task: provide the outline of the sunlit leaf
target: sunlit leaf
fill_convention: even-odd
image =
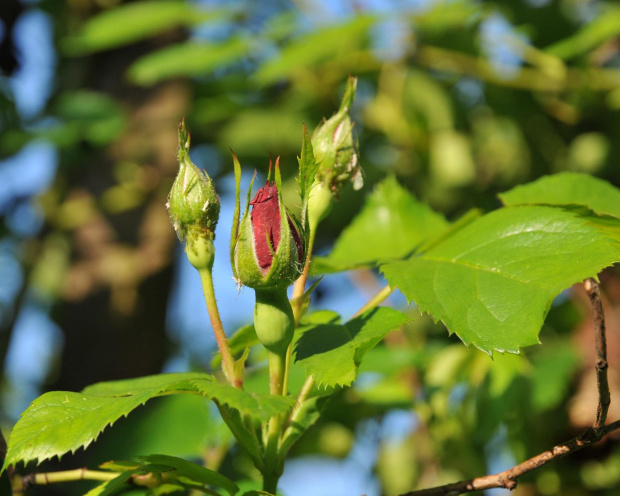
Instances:
[[[607,215],[620,218],[620,190],[606,181],[587,174],[567,172],[543,177],[533,182],[518,186],[509,191],[498,195],[503,203],[508,206],[531,204],[568,206],[573,205],[586,207],[598,215]]]
[[[439,234],[447,228],[448,224],[444,218],[419,201],[399,184],[392,175],[379,184],[367,199],[363,209],[339,237],[331,253],[326,257],[316,257],[313,262],[313,272],[326,272],[346,270],[358,267],[377,265],[379,261],[402,258],[409,254],[422,242]]]
[[[41,461],[89,446],[106,427],[152,398],[169,394],[199,394],[237,411],[257,422],[265,421],[275,415],[286,413],[292,406],[295,400],[285,397],[247,393],[231,386],[218,383],[210,375],[198,373],[180,373],[176,374],[165,374],[134,379],[96,384],[88,387],[81,393],[59,391],[47,393],[36,399],[22,415],[11,433],[7,455],[4,467],[22,461],[26,463],[35,460]]]
[[[223,11],[209,11],[191,3],[172,1],[145,1],[120,5],[104,11],[88,20],[82,27],[81,31],[75,35],[65,38],[61,44],[63,51],[69,55],[82,55],[103,50],[114,48],[141,40],[176,27],[197,24],[207,20],[221,17]]]
[[[538,335],[552,300],[560,291],[597,273],[620,259],[620,245],[606,236],[584,218],[571,211],[550,207],[526,206],[500,209],[474,221],[422,254],[413,256],[406,260],[386,264],[382,268],[391,286],[400,289],[410,301],[414,301],[422,312],[427,312],[437,321],[442,320],[449,331],[457,334],[466,345],[473,344],[485,352],[500,351],[518,352],[520,348],[538,343]]]
[[[373,17],[355,17],[351,22],[327,27],[304,34],[284,47],[278,56],[262,65],[255,77],[260,84],[269,84],[278,79],[283,78],[300,69],[309,69],[323,61],[339,55],[344,56],[349,52],[363,45],[367,37],[368,30],[374,21]]]
[[[203,43],[192,41],[174,45],[148,54],[136,61],[130,68],[128,72],[129,79],[139,85],[149,86],[168,78],[187,76],[203,76],[211,73],[218,68],[226,66],[236,62],[248,53],[248,42],[239,38],[235,38],[218,44],[212,43]]]
[[[380,342],[387,333],[405,323],[409,319],[402,313],[388,307],[380,307],[369,311],[343,325],[331,324],[319,324],[311,327],[304,332],[297,342],[295,350],[297,361],[304,366],[307,375],[312,375],[319,386],[338,386],[349,385],[355,380],[358,368],[365,354]]]

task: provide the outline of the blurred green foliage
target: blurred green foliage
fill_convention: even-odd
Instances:
[[[174,174],[175,124],[185,114],[194,144],[207,146],[212,163],[205,164],[219,188],[231,191],[223,181],[232,171],[229,146],[248,163],[265,172],[270,151],[281,156],[283,175],[292,180],[304,121],[310,130],[336,108],[349,73],[360,77],[353,112],[365,176],[365,195],[345,188],[334,212],[322,225],[317,238],[318,252],[337,243],[338,236],[363,236],[368,226],[358,222],[344,231],[368,194],[376,202],[382,200],[374,185],[387,176],[396,192],[383,200],[398,202],[401,185],[451,221],[475,207],[487,211],[499,206],[497,193],[544,175],[565,171],[587,172],[620,186],[620,20],[620,10],[615,3],[590,0],[493,1],[455,0],[339,2],[295,0],[226,2],[87,0],[62,2],[43,0],[25,5],[23,11],[44,11],[52,26],[57,59],[47,105],[34,116],[21,116],[9,85],[2,81],[0,96],[0,154],[7,159],[38,139],[54,144],[60,155],[54,183],[33,199],[45,221],[40,231],[26,235],[11,227],[11,218],[22,197],[1,208],[0,242],[16,243],[24,279],[11,302],[2,305],[1,364],[26,294],[35,295],[66,334],[66,346],[76,357],[99,343],[94,338],[72,347],[75,303],[103,293],[96,308],[109,308],[104,325],[124,327],[150,300],[143,283],[162,288],[161,307],[167,299],[172,279],[156,277],[171,268],[174,234],[160,215]],[[362,425],[378,421],[395,409],[410,411],[418,424],[395,440],[380,439],[375,471],[386,495],[497,471],[568,439],[594,419],[595,407],[588,307],[577,289],[555,301],[541,334],[542,345],[526,349],[523,356],[488,356],[465,346],[428,318],[420,316],[369,353],[354,387],[340,391],[324,409],[324,417],[297,445],[294,456],[320,453],[344,457]],[[113,439],[115,433],[148,451],[170,447],[169,454],[202,457],[209,466],[251,486],[257,475],[246,455],[232,448],[207,409],[181,399],[159,400],[144,410],[144,425],[122,420],[88,451],[91,461],[101,462],[104,456],[133,456],[133,448]],[[620,451],[611,441],[541,469],[521,480],[515,495],[615,495],[620,483]],[[169,432],[168,415],[197,411],[209,428],[184,421],[176,441],[153,443],[152,431]],[[151,349],[142,337],[127,347],[126,361],[140,362],[154,373],[162,362],[148,363],[147,356],[172,350]],[[620,273],[612,270],[601,275],[610,315],[620,309]],[[62,377],[93,379],[63,355],[49,372],[50,384]],[[363,292],[375,290],[378,274],[364,269],[351,277]],[[250,356],[250,386],[267,380],[260,356]],[[106,359],[107,370],[95,380],[125,376],[122,358]],[[610,336],[610,374],[620,375],[620,342]],[[402,209],[431,217],[422,206],[403,201]],[[343,255],[336,250],[328,261],[341,264]],[[619,398],[620,386],[612,380],[612,398]],[[405,238],[398,254],[417,241]],[[206,442],[192,442],[189,430]],[[36,494],[52,494],[53,488],[44,488]]]

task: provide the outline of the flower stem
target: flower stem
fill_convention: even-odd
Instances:
[[[267,433],[263,477],[263,490],[272,494],[276,494],[277,484],[283,469],[283,461],[279,451],[281,437],[283,429],[282,422],[282,415],[277,415],[270,418]],[[283,353],[268,351],[269,368],[270,378],[270,393],[273,395],[284,395],[283,382],[285,373],[286,351]]]
[[[83,469],[78,469],[65,471],[34,474],[34,483],[40,485],[45,485],[54,483],[63,482],[82,480],[109,481],[119,476],[119,473],[113,472],[90,470],[82,468]]]
[[[41,473],[32,473],[23,477],[16,473],[13,473],[10,478],[12,492],[13,496],[24,495],[27,488],[31,485],[47,485],[55,483],[76,481],[83,480],[91,480],[105,482],[114,479],[121,474],[114,472],[90,470],[83,468],[72,470],[55,472]]]
[[[294,285],[292,297],[293,307],[293,311],[296,326],[298,325],[302,315],[303,303],[303,297],[309,273],[311,262],[313,245],[314,245],[316,230],[316,226],[311,226],[306,259],[304,269],[300,277],[296,281]]]
[[[383,288],[355,313],[353,317],[356,317],[369,310],[374,308],[387,299],[394,290],[388,284]]]
[[[222,367],[225,375],[230,383],[237,388],[242,388],[242,373],[236,374],[235,372],[234,359],[222,325],[215,295],[211,270],[206,268],[198,269],[200,276],[206,304],[213,330],[222,359]]]
[[[317,223],[310,221],[310,231],[307,254],[304,269],[301,275],[296,281],[293,288],[293,292],[291,300],[295,324],[295,328],[297,328],[302,317],[303,303],[303,298],[311,264],[312,252],[315,238]],[[286,392],[288,388],[290,366],[290,362],[292,358],[292,343],[287,350],[284,380],[284,391]]]

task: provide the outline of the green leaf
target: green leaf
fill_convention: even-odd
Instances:
[[[593,19],[583,25],[583,27],[570,36],[566,37],[550,46],[545,49],[547,53],[565,60],[581,55],[586,54],[609,39],[614,37],[620,34],[620,10],[615,6],[606,4],[604,14],[600,14]]]
[[[164,387],[173,380],[172,386],[178,391],[183,391],[199,393],[221,404],[225,404],[258,421],[267,421],[273,416],[286,413],[291,409],[294,399],[278,396],[249,393],[225,384],[219,383],[209,374],[191,373],[163,374],[133,379],[100,383],[87,387],[84,391],[85,393],[109,396],[120,396],[131,395]]]
[[[321,324],[341,324],[341,318],[339,314],[331,310],[324,309],[322,310],[318,310],[309,314],[305,314],[301,319],[299,328],[303,330],[306,327],[310,327],[314,325]]]
[[[331,253],[326,257],[316,257],[313,261],[313,273],[347,270],[364,266],[375,266],[380,261],[405,257],[413,251],[420,243],[445,231],[448,226],[447,221],[439,214],[434,212],[426,205],[420,202],[399,184],[394,176],[390,176],[381,182],[367,199],[362,211],[343,232],[338,239]]]
[[[351,342],[352,339],[345,326],[323,324],[314,327],[302,335],[297,343],[296,352],[296,361],[304,366],[307,375],[313,375],[318,385],[330,386],[343,385],[350,385],[356,378],[355,348]]]
[[[267,85],[281,78],[285,78],[300,70],[307,71],[327,59],[342,58],[349,56],[350,52],[363,45],[367,37],[367,33],[374,20],[371,16],[357,16],[353,21],[312,31],[301,36],[284,47],[278,56],[264,64],[255,75],[256,79],[260,84]]]
[[[313,375],[317,385],[329,387],[350,385],[356,378],[358,368],[366,352],[378,344],[388,332],[402,325],[409,319],[402,313],[388,307],[379,307],[371,310],[353,319],[344,325],[330,324],[318,324],[307,329],[298,340],[295,349],[296,361],[303,365],[308,375]]]
[[[74,452],[81,447],[87,448],[106,427],[152,398],[167,393],[189,387],[185,381],[170,378],[167,382],[158,384],[148,388],[138,388],[135,393],[128,392],[126,396],[113,397],[81,393],[56,391],[47,393],[33,401],[12,430],[7,455],[3,469],[20,461],[27,462],[34,460],[41,462],[56,456],[60,457],[67,452]]]
[[[171,467],[175,471],[167,473],[171,475],[181,483],[188,486],[213,486],[224,489],[232,496],[234,496],[239,490],[238,486],[230,479],[218,473],[196,464],[180,458],[166,455],[150,455],[137,458],[147,463]]]
[[[77,35],[71,36],[62,40],[61,46],[63,51],[69,55],[76,56],[114,48],[145,39],[162,32],[180,26],[197,24],[207,20],[219,18],[224,11],[208,11],[191,3],[172,1],[145,1],[117,6],[104,11],[88,20]]]
[[[562,290],[597,273],[620,258],[620,245],[601,232],[585,218],[565,209],[536,206],[524,206],[500,209],[470,223],[424,253],[405,260],[387,264],[381,267],[391,287],[399,288],[409,300],[415,301],[421,312],[427,312],[437,321],[442,320],[449,331],[457,334],[466,345],[472,344],[491,355],[493,350],[518,353],[520,348],[538,343],[538,334],[553,298]]]
[[[89,491],[85,496],[108,496],[113,494],[117,492],[122,489],[127,487],[126,482],[130,480],[135,471],[128,471],[122,473],[117,477],[98,486]]]
[[[175,388],[194,392],[195,388],[188,382],[192,379],[204,379],[212,381],[213,377],[206,374],[189,372],[187,373],[176,373],[155,375],[123,380],[96,383],[87,387],[81,392],[88,395],[122,397],[126,397],[145,393],[150,394],[155,390],[167,391]]]
[[[275,415],[287,413],[292,407],[294,400],[286,397],[248,393],[227,385],[219,384],[210,375],[199,373],[180,373],[176,374],[164,374],[128,380],[99,383],[88,387],[82,393],[66,392],[50,392],[36,399],[22,415],[11,433],[7,455],[3,469],[20,461],[27,462],[34,460],[41,461],[89,446],[106,427],[152,398],[168,394],[200,394],[239,412],[257,422],[264,422]]]
[[[269,395],[246,392],[228,385],[221,384],[214,381],[194,380],[192,383],[198,391],[218,402],[226,405],[240,412],[258,422],[265,422],[274,416],[282,414],[288,413],[296,401],[292,398],[274,395]]]
[[[235,38],[219,44],[191,41],[174,45],[148,54],[137,60],[128,70],[128,77],[132,82],[144,86],[150,86],[163,80],[176,77],[191,76],[204,76],[219,68],[235,62],[247,55],[249,46],[248,41],[239,38]]]
[[[543,177],[536,181],[516,187],[509,191],[498,195],[503,203],[508,206],[531,204],[564,206],[575,205],[588,208],[598,215],[607,215],[620,218],[620,190],[606,181],[587,174],[571,172],[564,172],[557,174]]]

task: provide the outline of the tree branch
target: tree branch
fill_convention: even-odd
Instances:
[[[604,427],[610,403],[610,395],[607,372],[608,366],[605,327],[605,322],[599,286],[595,279],[589,278],[584,281],[584,287],[589,297],[594,313],[595,343],[597,357],[595,367],[597,380],[598,398],[598,402],[595,428],[599,428]]]
[[[503,472],[426,489],[413,491],[400,495],[403,496],[456,496],[461,494],[495,488],[515,489],[519,477],[552,461],[561,458],[599,441],[610,432],[620,429],[620,419],[605,426],[610,400],[610,392],[608,387],[605,324],[604,316],[598,283],[590,277],[583,282],[591,303],[594,315],[595,343],[597,356],[595,365],[597,378],[598,402],[596,420],[592,428],[587,429],[574,439],[558,445],[523,462]]]

